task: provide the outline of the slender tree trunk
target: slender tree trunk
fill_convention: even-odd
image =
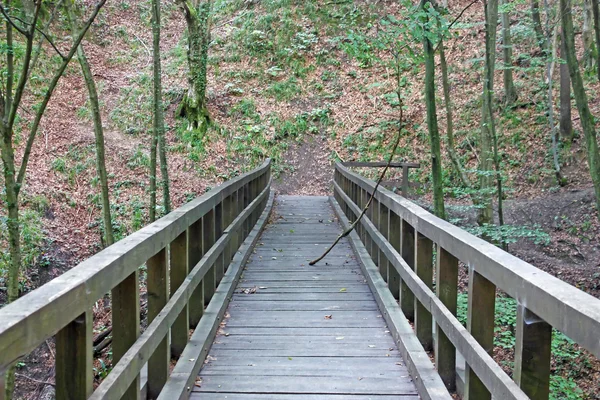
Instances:
[[[196,7],[190,0],[178,0],[183,7],[188,30],[188,83],[189,87],[180,107],[180,115],[186,117],[189,122],[189,129],[197,129],[203,134],[205,133],[210,119],[206,102],[207,76],[207,67],[208,49],[210,41],[210,34],[209,19],[212,5],[210,0],[201,1]]]
[[[584,52],[583,59],[583,65],[586,71],[591,71],[594,66],[596,58],[596,52],[594,43],[593,23],[593,11],[592,2],[595,0],[584,0],[583,5],[583,19],[582,36]]]
[[[539,0],[531,0],[531,10],[533,26],[538,44],[542,52],[545,53],[548,46],[547,41],[546,43],[546,38],[543,32],[540,14],[539,7]]]
[[[102,208],[104,232],[104,246],[111,246],[114,242],[114,236],[113,232],[109,193],[107,172],[106,171],[104,135],[98,95],[92,71],[90,66],[82,44],[77,47],[77,55],[87,89],[88,93],[94,126],[96,157],[96,167],[100,182],[100,187],[102,203]],[[73,15],[72,5],[67,0],[65,7],[66,7],[70,25],[74,35],[78,32],[79,27],[76,27],[76,21]]]
[[[560,133],[562,140],[568,143],[572,143],[574,138],[572,125],[571,104],[571,85],[569,72],[569,68],[566,62],[561,62],[559,67],[560,77]],[[564,33],[561,28],[561,51],[560,53],[561,59],[566,60],[566,54]]]
[[[152,19],[153,41],[153,72],[154,90],[153,97],[154,119],[154,135],[158,138],[160,165],[163,188],[163,204],[166,215],[170,212],[170,196],[168,170],[166,151],[165,128],[162,95],[161,66],[160,41],[160,0],[152,0]]]
[[[590,111],[586,93],[575,52],[574,31],[571,10],[571,0],[560,0],[560,8],[562,11],[562,25],[565,41],[566,58],[576,102],[586,143],[588,163],[591,176],[594,186],[596,198],[596,206],[597,216],[600,216],[600,160],[593,117]]]
[[[439,45],[440,57],[440,65],[442,76],[442,81],[446,114],[446,124],[447,128],[446,132],[448,144],[446,145],[448,155],[456,172],[464,187],[471,187],[471,184],[467,176],[456,152],[453,128],[453,106],[450,91],[450,86],[448,76],[448,70],[444,45],[441,40]]]
[[[502,26],[503,57],[503,76],[505,96],[505,105],[511,105],[516,101],[518,96],[514,85],[512,69],[512,44],[510,28],[510,16],[508,11],[504,11],[501,18]],[[503,4],[506,4],[506,0],[503,0]]]
[[[596,47],[596,70],[598,79],[600,80],[600,12],[598,2],[597,0],[592,0],[591,3],[592,10],[594,23],[595,43]]]
[[[156,181],[157,159],[157,154],[158,140],[157,133],[155,130],[152,135],[151,144],[150,167],[149,175],[150,183],[150,195],[149,218],[150,222],[154,222],[156,219],[156,209],[157,205],[156,200],[157,185]]]
[[[425,100],[427,112],[427,122],[430,139],[432,167],[434,213],[441,218],[445,218],[441,157],[440,142],[435,95],[435,75],[434,48],[426,34],[423,40],[425,62]],[[425,11],[427,7],[433,7],[429,0],[421,0],[421,8]],[[424,29],[428,29],[426,24]]]
[[[480,224],[493,224],[493,219],[492,194],[494,190],[493,187],[494,165],[495,156],[494,152],[495,132],[495,127],[493,111],[493,90],[494,82],[495,56],[496,30],[498,23],[498,0],[489,0],[485,2],[485,16],[486,24],[485,47],[486,45],[484,72],[482,111],[480,163],[479,168],[480,195],[481,199],[477,201],[480,203],[478,222]]]

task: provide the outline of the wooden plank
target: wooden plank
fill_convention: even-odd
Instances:
[[[346,162],[340,163],[346,167],[379,167],[379,168],[388,166],[388,162],[364,162],[352,161],[350,162]],[[389,167],[394,168],[400,168],[404,167],[413,168],[420,168],[420,163],[397,162],[389,163]]]
[[[421,397],[428,400],[450,400],[451,397],[413,331],[401,307],[391,293],[372,262],[366,255],[366,251],[356,233],[352,232],[349,236],[354,249],[362,263],[364,272],[378,304],[401,353]],[[387,250],[391,247],[377,230],[379,235],[378,240],[383,249]],[[345,228],[349,225],[348,221],[341,217],[336,204],[332,204]],[[364,221],[365,231],[376,231],[370,222]],[[389,252],[385,252],[391,262],[400,259],[399,253],[395,252],[394,257],[390,258]]]
[[[389,210],[385,205],[381,204],[379,206],[380,213],[379,220],[379,225],[378,229],[383,235],[387,239],[389,236]],[[389,274],[388,270],[389,264],[384,252],[379,248],[379,268],[383,279],[387,284]]]
[[[98,400],[106,398],[119,398],[126,390],[125,388],[139,376],[139,372],[144,365],[146,360],[158,346],[170,327],[188,302],[190,297],[216,259],[221,253],[230,240],[231,236],[225,233],[194,268],[181,286],[173,295],[163,310],[147,328],[138,340],[127,351],[90,398],[90,400]],[[230,225],[234,228],[240,226],[249,215],[262,203],[262,199],[268,194],[268,190],[264,190],[258,198]],[[200,324],[192,336],[201,334],[208,321],[215,321],[210,316],[202,319]],[[189,361],[186,351],[191,347],[188,345],[180,357],[185,359],[184,363]],[[160,394],[164,393],[171,379]],[[220,304],[220,300],[215,301]],[[201,322],[205,321],[204,326]]]
[[[401,233],[401,251],[402,257],[409,267],[414,270],[415,264],[415,229],[407,221],[402,220],[401,224],[402,228]],[[401,279],[400,288],[400,305],[406,317],[410,320],[414,320],[415,297],[405,281]]]
[[[415,270],[417,275],[425,284],[429,289],[433,289],[433,243],[426,237],[417,232],[415,240],[416,251],[415,254]],[[415,299],[415,333],[426,351],[432,350],[433,346],[432,319],[431,313],[422,305],[418,299]]]
[[[438,246],[437,252],[436,269],[436,295],[451,314],[456,316],[457,310],[458,270],[458,260],[453,256],[442,248]],[[447,388],[453,391],[456,389],[456,350],[453,344],[441,328],[440,321],[436,321],[435,362],[439,373]]]
[[[215,205],[215,240],[217,240],[222,236],[224,228],[223,221],[223,207],[222,202]],[[225,269],[224,260],[224,256],[220,256],[215,263],[215,267],[216,284],[219,284],[224,274],[224,267]]]
[[[84,399],[90,396],[93,391],[93,380],[94,376],[93,367],[93,313],[91,309],[88,312],[84,313],[58,332],[56,336],[55,377],[55,395],[57,400]],[[0,397],[4,395],[3,391]]]
[[[203,247],[205,253],[214,245],[216,239],[215,228],[215,213],[214,209],[208,212],[203,218]],[[212,297],[217,286],[216,271],[215,264],[206,274],[203,282],[204,306],[208,305]],[[245,226],[249,226],[246,223]]]
[[[596,298],[505,252],[501,249],[435,216],[413,203],[380,187],[376,195],[379,200],[394,212],[414,226],[418,226],[419,232],[444,248],[467,265],[476,265],[479,273],[485,277],[512,297],[527,305],[530,310],[598,357],[600,357],[600,342],[594,332],[600,331],[600,299]],[[372,190],[376,184],[339,164],[335,168],[363,190]],[[564,315],[570,316],[565,320]]]
[[[401,226],[401,220],[394,212],[389,212],[389,226],[388,241],[400,254],[402,245]],[[400,300],[400,277],[396,269],[390,264],[388,258],[388,282],[387,280],[388,287],[392,295],[396,299]]]
[[[484,382],[487,387],[493,388],[495,397],[506,399],[515,399],[524,400],[528,398],[516,384],[502,369],[464,327],[460,323],[453,314],[449,312],[443,304],[417,276],[413,269],[409,267],[396,250],[388,243],[369,221],[365,219],[362,223],[367,233],[383,247],[388,258],[420,302],[427,307],[438,324],[456,348],[464,357],[466,361]],[[336,186],[334,190],[339,190]]]
[[[170,245],[170,294],[173,295],[183,283],[188,274],[187,247],[187,232],[182,232]],[[188,341],[189,321],[189,306],[186,304],[177,318],[171,327],[171,354],[176,358],[180,356]]]
[[[517,310],[517,319],[515,353],[515,367],[514,378],[524,392],[533,400],[548,400],[550,393],[551,355],[552,327],[530,311],[524,305],[519,304]]]
[[[190,270],[194,268],[201,259],[203,255],[203,234],[202,230],[203,226],[203,220],[199,219],[190,225],[187,236],[188,242],[187,248],[188,254],[188,262]],[[190,298],[188,309],[189,309],[189,325],[191,329],[195,328],[199,322],[204,312],[204,304],[203,285],[199,285],[193,294]]]
[[[147,263],[147,284],[148,306],[148,322],[149,324],[156,318],[168,302],[169,291],[167,253],[166,249],[163,249],[154,256],[149,259]],[[167,335],[166,334],[155,351],[150,357],[148,361],[147,398],[152,399],[157,398],[168,378],[170,361],[170,349]]]
[[[112,334],[113,338],[112,345],[112,356],[113,364],[116,364],[126,353],[135,342],[140,334],[140,313],[139,282],[139,273],[137,270],[128,277],[111,291],[112,299],[112,325],[113,329]],[[131,400],[140,398],[140,379],[138,374],[124,392],[121,399]]]
[[[262,393],[258,394],[254,393],[250,394],[246,393],[229,393],[193,392],[189,398],[193,400],[222,400],[224,397],[229,400],[323,400],[323,395],[299,394],[266,394]],[[327,400],[374,400],[374,396],[370,395],[343,394],[345,395],[327,395]],[[375,400],[419,400],[419,396],[405,395],[378,395]]]
[[[188,398],[197,374],[201,367],[227,306],[229,298],[241,273],[243,265],[246,261],[250,251],[258,239],[258,235],[265,225],[270,214],[273,202],[273,196],[271,193],[264,211],[255,226],[252,232],[247,238],[240,252],[234,257],[234,261],[222,280],[206,311],[205,317],[201,320],[199,325],[192,335],[191,346],[186,347],[183,355],[172,371],[171,378],[161,393],[158,400],[171,400]],[[256,207],[252,206],[260,204],[262,200],[269,192],[268,186],[251,204],[243,213],[250,216]]]
[[[469,270],[468,306],[467,327],[470,333],[490,356],[493,350],[494,327],[495,315],[495,299],[496,287],[491,282],[481,275],[472,267]],[[482,381],[467,363],[465,371],[465,397],[469,399],[480,399],[482,400],[491,399],[491,394]]]
[[[175,210],[166,216],[134,233],[123,240],[91,257],[55,279],[14,302],[0,309],[0,320],[4,322],[0,327],[0,339],[4,351],[0,352],[0,369],[5,368],[24,354],[28,354],[46,339],[53,335],[91,307],[100,298],[134,272],[161,248],[172,241],[188,227],[190,221],[196,220],[205,214],[207,210],[212,209],[221,196],[263,174],[267,174],[270,167],[270,160],[266,160],[260,167],[220,185],[207,193]]]

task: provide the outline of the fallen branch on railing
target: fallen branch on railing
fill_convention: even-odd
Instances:
[[[309,262],[309,265],[314,265],[323,259],[339,242],[343,238],[349,235],[360,221],[368,209],[386,173],[389,168],[400,142],[402,126],[403,126],[403,104],[399,91],[398,94],[400,112],[397,136],[386,166],[379,177],[369,199],[358,218],[350,225],[350,227],[340,234],[332,244],[321,256],[314,260]]]

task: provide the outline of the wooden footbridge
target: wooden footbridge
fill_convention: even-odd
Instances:
[[[334,197],[276,197],[271,193],[270,163],[223,184],[92,257],[52,281],[0,310],[0,372],[54,335],[56,399],[189,399],[378,400],[451,399],[454,392],[469,400],[549,399],[552,328],[560,330],[596,357],[600,357],[600,301],[440,219],[411,202],[382,188],[378,190],[364,220],[320,263],[311,267],[308,261],[318,255],[359,215],[376,185],[340,164],[335,166]],[[510,378],[492,358],[495,297],[500,291],[518,301],[514,372]],[[96,388],[94,382],[93,334],[93,305],[110,291],[112,304],[112,370]],[[459,262],[468,273],[468,323],[464,328],[456,318]],[[140,298],[147,297],[147,321],[140,321]],[[5,395],[0,378],[0,399]]]

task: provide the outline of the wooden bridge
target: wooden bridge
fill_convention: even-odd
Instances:
[[[600,357],[600,301],[423,210],[411,202],[382,188],[378,190],[364,220],[320,263],[311,267],[308,261],[318,255],[357,217],[376,185],[338,163],[334,172],[334,197],[272,196],[269,161],[258,168],[223,184],[92,257],[52,281],[0,310],[0,373],[54,335],[56,344],[55,365],[56,399],[68,399],[284,399],[378,400],[451,399],[451,392],[472,400],[499,399],[548,399],[552,328],[560,330],[596,357]],[[518,300],[514,372],[511,379],[493,359],[494,307],[497,290]],[[110,291],[112,303],[112,370],[94,391],[92,306]],[[464,328],[456,318],[459,262],[468,270],[468,323]],[[142,333],[140,317],[140,273],[145,275],[148,316]],[[0,379],[0,400],[5,394]]]

